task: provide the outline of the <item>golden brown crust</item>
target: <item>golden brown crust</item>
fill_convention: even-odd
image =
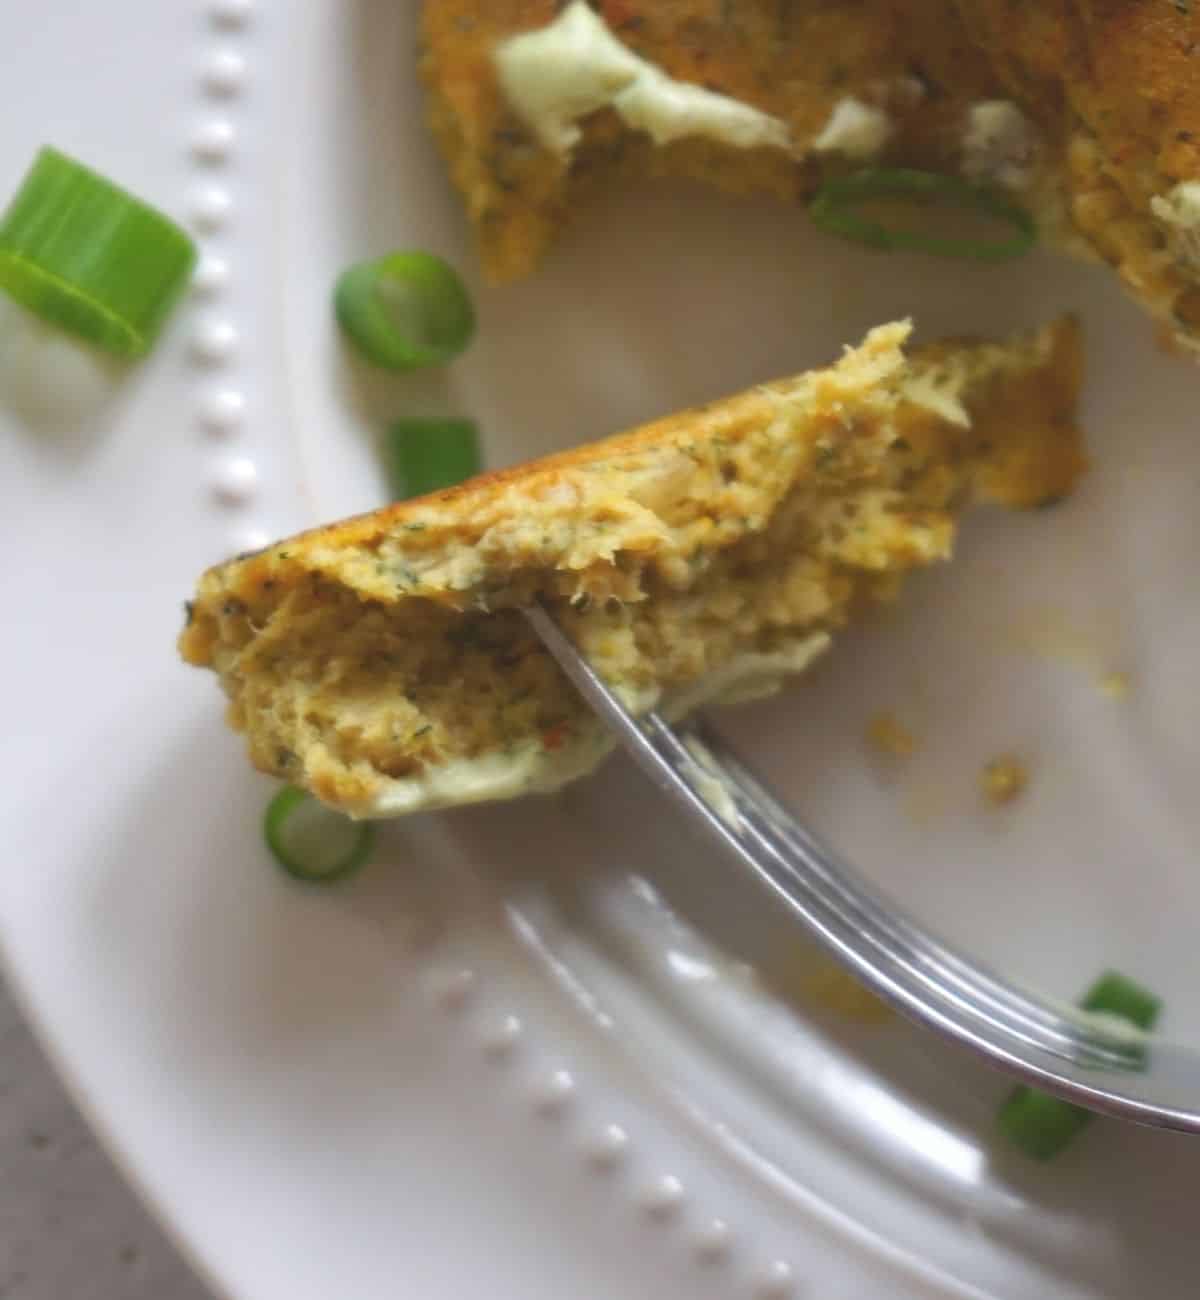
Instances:
[[[469,517],[489,517],[503,502],[507,488],[518,485],[529,498],[554,489],[570,471],[614,460],[641,449],[709,438],[717,431],[732,437],[769,420],[773,409],[769,393],[796,381],[759,386],[720,401],[681,410],[626,432],[533,460],[482,473],[465,482],[419,498],[400,501],[377,510],[305,531],[262,551],[246,554],[209,570],[202,578],[179,646],[185,659],[198,666],[210,666],[210,642],[197,611],[213,599],[241,599],[260,593],[264,582],[286,582],[295,572],[320,565],[316,552],[340,552],[352,548],[368,548],[428,515],[431,508]]]

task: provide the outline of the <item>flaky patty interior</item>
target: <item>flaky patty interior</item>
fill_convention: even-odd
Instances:
[[[229,695],[231,724],[246,734],[254,763],[357,813],[378,810],[389,783],[418,782],[429,770],[481,756],[579,756],[602,748],[595,722],[531,633],[518,607],[535,598],[545,601],[591,661],[634,708],[644,709],[725,673],[722,695],[771,684],[807,660],[814,638],[840,627],[860,604],[890,598],[902,573],[950,554],[954,513],[973,493],[1019,506],[1043,503],[1068,491],[1083,463],[1072,411],[1079,371],[1075,330],[1064,322],[1010,345],[940,345],[903,358],[904,326],[882,327],[834,368],[773,384],[618,438],[294,539],[212,571],[202,580],[181,645],[186,658],[217,670]]]

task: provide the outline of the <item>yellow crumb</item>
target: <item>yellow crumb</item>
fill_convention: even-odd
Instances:
[[[875,1025],[886,1023],[895,1015],[889,1006],[840,966],[829,960],[823,959],[805,982],[805,991],[818,1006],[825,1010],[860,1024]]]
[[[912,733],[890,713],[881,713],[874,716],[868,726],[866,733],[867,742],[879,753],[898,758],[905,758],[912,755],[916,748],[916,740]]]
[[[1001,755],[991,760],[984,766],[980,780],[981,788],[986,799],[993,804],[999,806],[1013,802],[1026,788],[1028,781],[1028,769],[1023,761],[1012,755]]]
[[[1129,675],[1123,672],[1110,672],[1102,677],[1099,684],[1099,688],[1104,695],[1114,699],[1124,699],[1130,694],[1131,682]]]

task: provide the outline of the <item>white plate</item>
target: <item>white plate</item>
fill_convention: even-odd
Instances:
[[[995,269],[876,259],[814,238],[799,213],[661,187],[615,196],[586,215],[535,278],[480,295],[481,335],[469,358],[442,374],[408,382],[365,374],[342,352],[329,322],[329,285],[344,261],[399,244],[436,248],[471,268],[462,220],[425,133],[413,73],[414,5],[330,0],[47,6],[32,26],[15,0],[0,11],[24,36],[3,67],[12,112],[0,119],[0,190],[11,190],[37,144],[49,139],[201,225],[214,268],[152,361],[117,385],[96,377],[83,419],[69,414],[71,350],[5,316],[0,453],[2,679],[8,684],[2,744],[0,930],[12,973],[67,1079],[144,1191],[218,1286],[245,1300],[491,1297],[1054,1296],[1191,1296],[1197,1263],[1192,1203],[1200,1152],[1182,1139],[1100,1124],[1050,1168],[1033,1167],[995,1147],[989,1118],[1006,1085],[899,1025],[859,1026],[806,1003],[806,950],[757,892],[697,851],[621,763],[556,800],[415,820],[385,832],[383,860],[344,891],[292,889],[268,864],[257,830],[269,784],[249,774],[210,680],[175,663],[171,645],[194,573],[230,550],[382,499],[371,439],[388,415],[416,408],[466,410],[482,418],[493,464],[560,446],[829,357],[874,322],[912,311],[922,332],[1002,330],[1072,306],[1088,325],[1087,414],[1097,466],[1074,502],[1043,515],[975,519],[953,567],[918,580],[896,616],[848,638],[807,690],[728,718],[728,726],[804,814],[921,914],[1007,971],[1067,998],[1112,963],[1165,994],[1168,1033],[1200,1033],[1194,658],[1197,641],[1196,370],[1155,350],[1149,327],[1101,272],[1041,260]],[[982,761],[1009,748],[1031,756],[1034,784],[1011,813],[986,812],[973,785]],[[862,729],[875,709],[894,709],[923,739],[912,764],[889,770],[864,755]],[[790,987],[774,999],[743,974],[744,959]],[[1097,686],[1113,670],[1131,673],[1132,695],[1114,701]]]

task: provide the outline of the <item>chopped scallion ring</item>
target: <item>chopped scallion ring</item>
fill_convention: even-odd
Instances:
[[[1036,226],[1030,214],[999,191],[952,176],[904,168],[870,168],[825,182],[808,208],[814,222],[828,233],[886,251],[909,250],[949,257],[991,261],[1005,260],[1026,254],[1036,241]],[[1008,224],[1015,232],[1009,237],[990,240],[945,237],[918,229],[894,228],[859,214],[856,207],[871,200],[900,198],[917,205],[934,202],[972,211]]]
[[[367,359],[386,368],[404,370],[443,364],[464,351],[474,334],[475,318],[472,302],[458,273],[443,259],[421,251],[394,252],[378,259],[355,264],[341,274],[334,290],[335,313],[341,326]]]
[[[478,473],[481,465],[477,424],[469,419],[441,417],[408,417],[395,422],[387,431],[386,460],[394,495],[398,499],[422,495],[460,482]]]
[[[1091,1120],[1091,1111],[1020,1084],[1012,1090],[998,1111],[997,1120],[1000,1130],[1011,1143],[1036,1160],[1049,1160],[1062,1151]],[[1102,974],[1080,1001],[1081,1010],[1116,1017],[1146,1032],[1153,1027],[1161,1007],[1160,999],[1123,975],[1112,971]]]
[[[0,222],[0,288],[43,319],[122,357],[135,357],[148,352],[188,280],[196,260],[196,247],[186,233],[166,216],[61,152],[46,146],[38,154]]]
[[[1142,1030],[1149,1030],[1156,1021],[1162,1005],[1159,998],[1118,972],[1108,971],[1101,975],[1080,1001],[1080,1008],[1086,1012],[1112,1015],[1128,1021]]]
[[[269,802],[264,819],[264,832],[267,844],[279,864],[289,875],[310,883],[331,883],[351,875],[367,862],[374,846],[375,826],[368,822],[357,822],[328,808],[306,792],[293,786],[285,786]]]
[[[1049,1160],[1061,1152],[1091,1120],[1091,1111],[1024,1085],[1017,1085],[1003,1102],[996,1117],[999,1129],[1009,1142],[1034,1159]]]

